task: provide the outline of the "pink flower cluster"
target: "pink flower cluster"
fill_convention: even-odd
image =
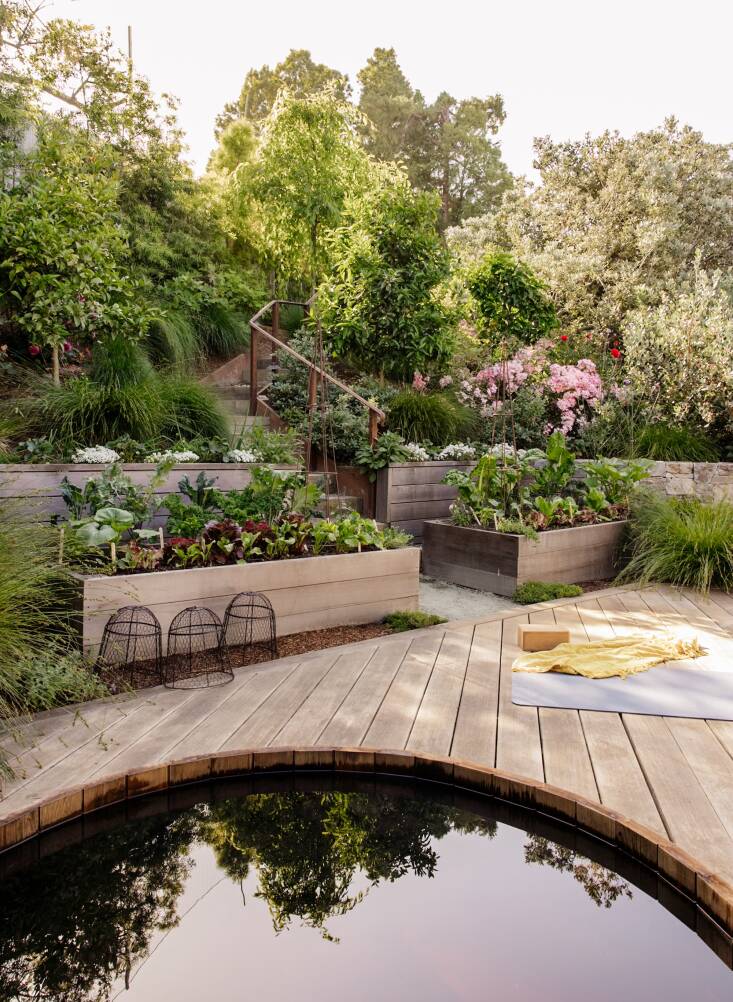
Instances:
[[[589,411],[595,409],[604,398],[603,383],[594,363],[588,359],[581,359],[575,364],[550,364],[547,356],[548,342],[540,342],[533,346],[521,349],[512,359],[487,366],[475,375],[466,375],[460,382],[457,395],[462,402],[477,409],[485,417],[491,417],[500,411],[504,400],[509,399],[523,387],[529,387],[546,402],[548,417],[544,430],[547,435],[558,429],[567,434],[575,428],[581,428],[587,421]]]
[[[430,380],[430,375],[424,376],[417,370],[414,371],[412,387],[418,392],[425,392],[428,388]]]
[[[598,406],[604,395],[602,382],[594,363],[588,359],[581,359],[574,365],[551,364],[546,386],[549,391],[556,395],[555,404],[559,412],[560,418],[559,430],[567,435],[578,423],[581,427],[585,422],[584,410],[579,406],[583,401],[592,409]],[[548,434],[559,427],[550,422]]]

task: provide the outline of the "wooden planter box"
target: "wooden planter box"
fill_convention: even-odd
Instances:
[[[422,568],[425,575],[457,584],[510,597],[518,585],[530,580],[570,583],[611,578],[616,573],[615,554],[626,527],[625,521],[550,530],[541,533],[536,541],[524,536],[476,528],[457,526],[442,520],[425,521],[422,551]]]
[[[376,519],[395,528],[412,534],[418,543],[422,537],[425,520],[446,518],[457,495],[457,488],[441,482],[449,470],[458,469],[468,472],[476,464],[472,462],[438,461],[420,463],[404,463],[392,464],[378,472],[376,486]]]
[[[420,551],[414,547],[395,550],[300,558],[270,562],[114,576],[74,575],[78,585],[78,605],[82,614],[82,640],[85,653],[93,656],[98,652],[106,622],[115,611],[124,605],[143,605],[149,607],[159,619],[165,637],[173,616],[188,606],[199,605],[210,608],[222,618],[230,599],[242,591],[264,592],[273,604],[279,635],[337,626],[379,621],[389,612],[418,609]]]

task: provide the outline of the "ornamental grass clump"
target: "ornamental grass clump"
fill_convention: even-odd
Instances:
[[[70,623],[63,611],[65,604],[66,571],[58,565],[58,531],[51,526],[37,524],[15,504],[5,504],[0,507],[0,722],[27,713],[66,703],[89,699],[106,693],[107,689],[88,669],[78,654],[72,653]],[[0,752],[0,773],[9,771]]]
[[[619,576],[619,580],[646,583],[652,581],[665,582],[706,592],[713,588],[729,591],[733,588],[733,503],[722,501],[708,503],[693,499],[666,498],[649,492],[639,496],[632,507],[631,522],[630,560]]]

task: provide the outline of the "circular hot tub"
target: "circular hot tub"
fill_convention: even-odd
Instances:
[[[574,1002],[663,999],[667,1002],[716,1002],[733,994],[733,976],[723,958],[730,955],[730,940],[697,906],[658,875],[616,849],[562,823],[505,802],[415,780],[379,779],[365,783],[350,775],[278,774],[180,790],[177,797],[144,798],[78,820],[0,857],[0,999],[105,1000],[200,1002],[315,1000],[319,1002],[506,999]]]

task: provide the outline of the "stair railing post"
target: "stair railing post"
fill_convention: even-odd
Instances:
[[[280,301],[275,301],[272,306],[271,321],[271,328],[272,334],[279,339],[280,333]]]
[[[369,444],[373,449],[378,437],[378,413],[371,409],[369,411]]]
[[[257,375],[258,369],[257,346],[257,334],[255,326],[251,324],[250,329],[250,388],[249,411],[251,417],[257,415],[258,397],[258,388]]]

